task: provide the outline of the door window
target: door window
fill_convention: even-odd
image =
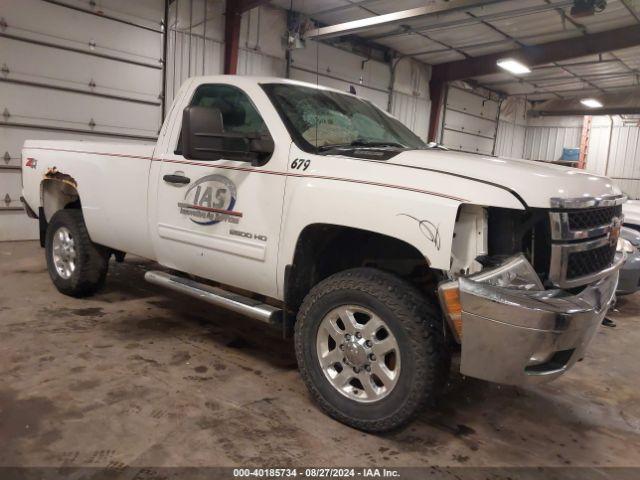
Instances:
[[[222,84],[208,84],[197,87],[189,106],[199,106],[219,109],[222,115],[225,132],[251,134],[268,135],[269,133],[265,123],[247,94],[235,86]],[[182,133],[180,133],[175,153],[181,154]]]

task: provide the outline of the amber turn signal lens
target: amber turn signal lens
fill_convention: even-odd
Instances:
[[[443,285],[439,288],[441,301],[446,316],[450,325],[455,331],[456,336],[461,340],[462,334],[462,319],[461,317],[462,309],[460,301],[460,293],[457,283],[452,282]]]

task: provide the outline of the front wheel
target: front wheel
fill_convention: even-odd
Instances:
[[[391,274],[370,268],[359,268],[335,274],[314,287],[305,299],[299,313],[295,331],[296,354],[301,375],[312,395],[324,411],[341,422],[365,431],[378,432],[394,429],[406,423],[443,389],[449,370],[449,355],[444,340],[439,312],[412,285]]]
[[[56,288],[63,294],[75,297],[81,297],[91,295],[103,286],[107,274],[109,254],[107,249],[92,242],[86,228],[81,210],[69,209],[56,212],[49,223],[47,230],[45,245],[46,258],[49,274]]]

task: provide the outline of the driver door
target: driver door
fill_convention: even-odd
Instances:
[[[266,162],[259,166],[252,166],[250,162],[224,158],[213,160],[190,160],[184,157],[181,150],[180,134],[175,137],[175,148],[163,155],[158,187],[157,211],[158,261],[163,265],[188,273],[269,296],[276,296],[276,266],[281,215],[285,184],[285,171],[289,147],[276,144],[273,152]],[[268,134],[269,130],[250,97],[238,87],[226,84],[204,84],[196,88],[189,105],[214,108],[221,112],[224,131],[233,134]]]

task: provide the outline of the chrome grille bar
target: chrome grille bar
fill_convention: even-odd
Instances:
[[[561,288],[572,288],[588,284],[610,273],[614,267],[615,247],[619,236],[623,218],[620,208],[610,209],[622,204],[627,198],[622,195],[612,195],[600,197],[584,197],[572,199],[551,199],[551,204],[554,211],[549,211],[552,244],[549,271],[549,280],[555,285]],[[586,274],[576,277],[576,268],[570,268],[570,262],[573,254],[576,261],[582,256],[587,255],[587,259],[583,261],[597,269],[591,272],[584,268]],[[596,219],[590,225],[589,213],[586,209],[609,209],[610,212],[597,211],[593,213]],[[611,259],[603,269],[602,266],[611,254]],[[572,222],[574,226],[584,226],[589,228],[572,228]],[[588,258],[588,252],[592,252],[593,259]],[[582,214],[582,218],[574,217]],[[597,215],[604,217],[599,219]]]

